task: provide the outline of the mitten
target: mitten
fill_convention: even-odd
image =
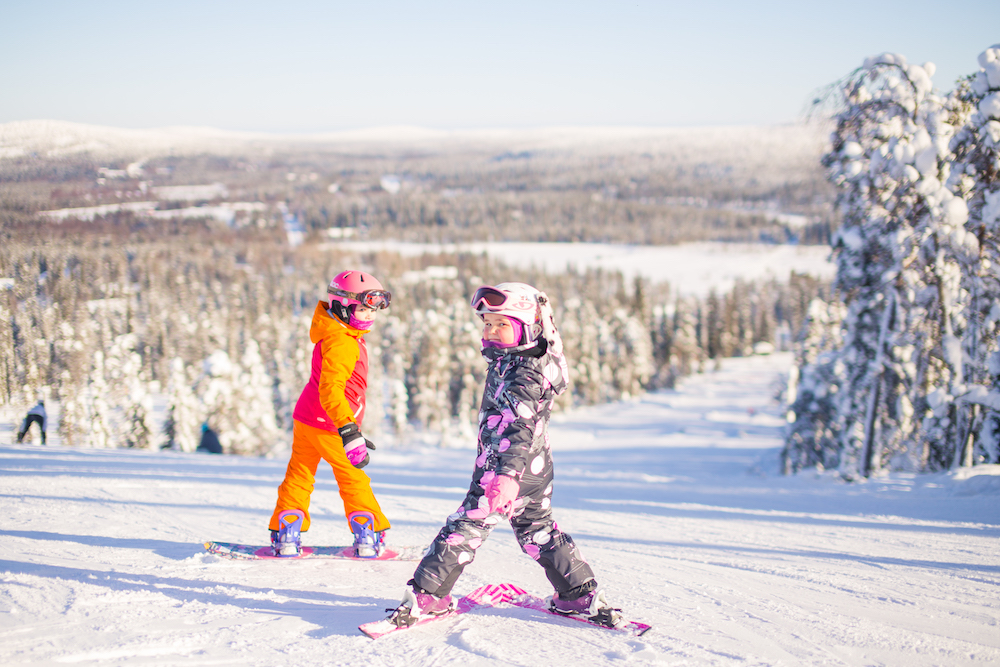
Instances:
[[[338,432],[342,438],[344,450],[350,463],[355,467],[360,469],[366,466],[369,462],[369,457],[367,449],[376,450],[375,445],[364,437],[356,424],[352,422],[338,429]]]
[[[519,484],[517,480],[507,475],[498,474],[488,483],[485,489],[485,493],[489,506],[490,513],[498,512],[508,515],[513,511],[513,502],[517,498],[519,491]]]

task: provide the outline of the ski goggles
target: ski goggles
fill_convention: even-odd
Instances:
[[[473,309],[479,310],[482,305],[487,309],[493,311],[502,310],[506,304],[509,298],[507,294],[493,287],[488,286],[484,286],[477,289],[472,298],[471,305]]]
[[[347,298],[358,302],[364,307],[375,310],[388,308],[391,301],[391,293],[387,290],[368,290],[360,293],[337,289],[328,287],[328,294],[338,297]]]

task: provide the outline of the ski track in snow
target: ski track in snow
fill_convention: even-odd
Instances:
[[[224,456],[11,445],[6,424],[0,449],[0,665],[49,665],[582,665],[631,664],[696,665],[972,665],[1000,663],[1000,555],[1000,478],[996,466],[981,466],[980,474],[890,475],[861,484],[843,484],[831,474],[777,475],[782,423],[776,385],[792,359],[782,354],[724,361],[722,369],[688,378],[678,389],[556,416],[551,427],[557,465],[554,504],[560,525],[574,536],[615,606],[655,628],[639,639],[521,608],[484,609],[372,642],[356,629],[397,603],[414,562],[234,561],[205,554],[200,543],[209,539],[262,543],[285,461]],[[472,468],[472,449],[399,448],[377,450],[368,471],[384,509],[393,522],[389,543],[426,545],[461,500]],[[508,581],[544,596],[551,592],[540,568],[521,552],[505,525],[486,543],[455,589],[460,594],[486,583]],[[306,544],[346,544],[350,538],[332,474],[321,467],[313,500],[314,525]]]

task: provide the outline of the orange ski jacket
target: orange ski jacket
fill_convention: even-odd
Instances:
[[[310,338],[314,345],[310,377],[297,402],[293,414],[294,419],[316,428],[333,432],[352,421],[360,426],[364,418],[368,368],[368,351],[363,336],[370,330],[359,330],[345,324],[328,312],[324,301],[318,301],[310,329]]]

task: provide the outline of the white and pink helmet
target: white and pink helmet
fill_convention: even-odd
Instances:
[[[330,283],[327,290],[328,296],[328,307],[333,308],[335,302],[339,303],[346,308],[358,305],[373,309],[383,309],[389,307],[391,300],[391,293],[383,288],[380,282],[372,275],[361,271],[349,271],[338,274]]]
[[[542,330],[540,319],[539,302],[538,297],[540,293],[537,289],[527,284],[515,282],[507,282],[492,286],[482,286],[474,293],[471,304],[476,313],[482,318],[486,313],[494,313],[518,320],[524,325],[527,333],[527,342],[535,341]]]

